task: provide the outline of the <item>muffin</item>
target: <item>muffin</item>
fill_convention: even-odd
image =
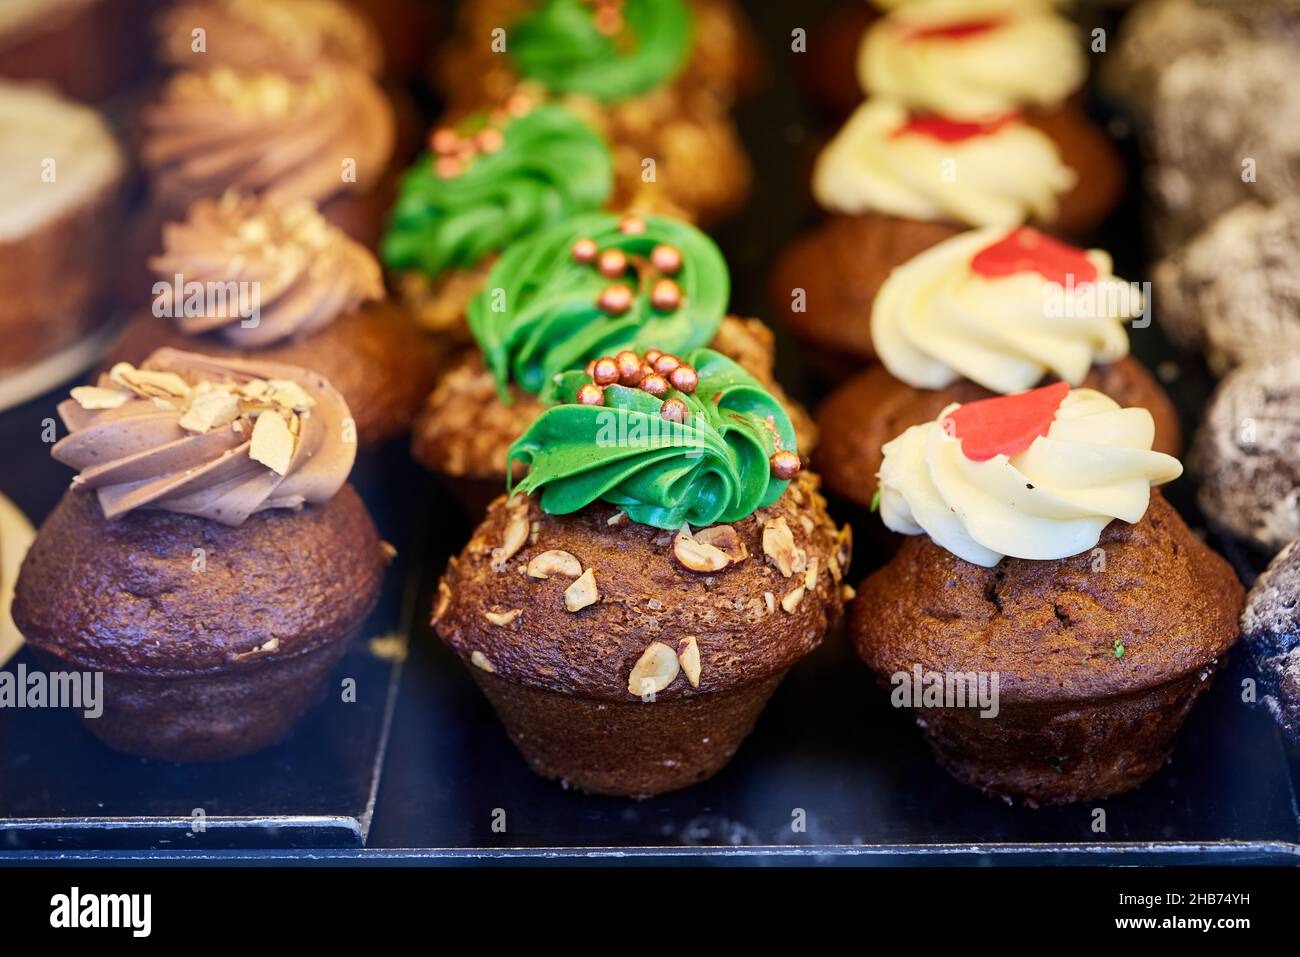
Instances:
[[[440,582],[433,620],[438,634],[465,663],[533,770],[588,792],[643,797],[690,786],[714,774],[730,759],[788,669],[817,646],[841,613],[841,576],[849,560],[849,536],[828,517],[814,477],[800,471],[793,429],[780,404],[738,365],[709,349],[684,355],[698,375],[694,388],[658,394],[614,383],[603,387],[582,372],[566,373],[557,388],[560,401],[546,410],[510,450],[530,467],[515,496],[500,498]]]
[[[848,627],[857,651],[883,684],[892,686],[895,706],[912,706],[934,755],[957,779],[989,794],[1039,805],[1098,799],[1133,789],[1166,763],[1179,727],[1237,637],[1244,592],[1227,564],[1193,534],[1152,486],[1180,475],[1178,460],[1150,450],[1155,425],[1145,409],[1123,409],[1099,393],[1058,383],[1029,393],[951,406],[928,424],[912,427],[885,447],[879,511],[887,527],[908,537],[892,561],[860,584]],[[958,680],[991,691],[977,702],[957,696]],[[943,690],[942,696],[920,695],[921,686]]]
[[[873,303],[870,324],[837,331],[839,352],[864,358],[874,354],[883,364],[867,368],[836,389],[817,410],[820,439],[814,462],[830,490],[862,507],[870,504],[883,445],[904,429],[933,419],[948,405],[1027,391],[1047,379],[1098,390],[1123,405],[1149,409],[1156,423],[1155,450],[1177,455],[1182,445],[1177,416],[1167,395],[1147,370],[1131,357],[1124,322],[1147,316],[1140,289],[1113,276],[1110,257],[1102,250],[1082,250],[1062,244],[1026,226],[1011,230],[995,227],[960,234],[925,251],[892,272]]]
[[[397,274],[395,283],[421,324],[451,344],[467,344],[470,340],[466,311],[470,298],[482,287],[502,248],[542,228],[608,204],[612,193],[612,161],[607,146],[588,125],[558,105],[529,108],[516,104],[523,115],[502,111],[491,116],[476,114],[457,127],[440,126],[430,135],[430,149],[403,175],[381,249],[385,265]]]
[[[729,74],[729,63],[748,64],[728,43],[740,36],[726,18],[709,14],[709,43],[693,47],[691,39],[704,24],[696,11],[713,11],[721,6],[716,0],[688,5],[682,0],[625,0],[620,4],[589,4],[576,0],[500,0],[462,5],[463,25],[439,59],[439,75],[452,115],[502,107],[521,94],[529,100],[555,99],[585,119],[612,145],[616,190],[626,196],[652,195],[658,210],[675,209],[690,220],[710,224],[730,214],[744,201],[750,187],[750,166],[727,111],[730,97],[708,79]],[[712,56],[723,62],[706,65],[704,58]]]
[[[147,15],[153,0],[7,0],[0,15],[0,76],[16,80],[39,81],[54,85],[62,94],[80,100],[101,101],[143,79],[151,66],[146,41],[137,23]]]
[[[824,222],[794,240],[779,257],[772,272],[771,293],[774,305],[793,333],[816,348],[833,353],[841,329],[867,327],[872,302],[889,272],[922,251],[968,227],[1012,227],[1030,220],[1053,234],[1070,237],[1088,232],[1107,214],[1118,194],[1120,178],[1107,173],[1107,160],[1083,141],[1066,153],[1042,128],[1050,119],[1029,121],[1009,115],[993,121],[959,122],[911,114],[899,103],[873,98],[862,105],[820,155],[814,172],[813,193],[820,206],[831,214]],[[1080,168],[1090,170],[1086,180],[1079,175]]]
[[[1159,323],[1172,341],[1184,348],[1202,352],[1211,370],[1220,376],[1245,362],[1283,352],[1292,353],[1300,346],[1300,284],[1295,279],[1294,264],[1300,255],[1300,199],[1292,197],[1270,206],[1251,200],[1224,213],[1174,253],[1157,263],[1153,276]]]
[[[104,673],[104,712],[86,727],[116,751],[173,761],[215,761],[251,753],[278,741],[323,691],[328,676],[378,599],[385,560],[380,540],[361,500],[346,482],[355,454],[346,402],[322,377],[289,365],[214,359],[164,348],[139,368],[119,364],[95,386],[80,387],[58,409],[70,433],[52,448],[53,457],[78,470],[78,476],[43,525],[22,566],[12,616],[39,658],[50,669]]]
[[[1300,614],[1297,609],[1300,592],[1300,548],[1294,540],[1276,556],[1248,594],[1241,621],[1243,645],[1250,655],[1260,680],[1260,700],[1274,717],[1287,740],[1300,745]]]
[[[163,346],[224,358],[236,358],[312,367],[343,395],[351,410],[360,444],[373,445],[406,431],[417,409],[433,386],[439,360],[437,350],[423,338],[403,307],[385,299],[380,266],[371,252],[325,221],[310,200],[291,201],[229,192],[218,200],[202,199],[193,204],[184,220],[166,225],[162,253],[149,262],[156,276],[153,309],[136,317],[110,349],[108,361],[138,364]]]
[[[469,325],[481,352],[471,353],[452,366],[429,397],[413,428],[415,458],[445,478],[471,511],[481,511],[506,480],[508,447],[554,399],[555,375],[602,360],[602,379],[611,375],[632,386],[648,378],[665,388],[684,352],[708,344],[740,361],[771,389],[772,335],[757,322],[726,318],[731,279],[725,262],[713,241],[687,223],[665,217],[592,213],[558,224],[510,246],[494,266],[484,287],[469,304]],[[668,350],[651,369],[632,350],[644,352],[651,341]],[[803,437],[811,441],[806,416],[795,412]]]
[[[0,200],[0,375],[32,364],[68,346],[105,321],[107,314],[100,301],[106,278],[102,261],[117,233],[124,159],[112,133],[98,113],[41,87],[0,81],[0,150],[7,171]]]
[[[1238,367],[1221,382],[1214,394],[1192,445],[1191,468],[1199,479],[1198,503],[1212,524],[1270,558],[1300,534],[1300,477],[1296,468],[1296,450],[1300,444],[1300,358],[1294,353],[1283,353]]]

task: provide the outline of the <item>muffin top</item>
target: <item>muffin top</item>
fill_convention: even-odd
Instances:
[[[210,70],[178,73],[169,80],[159,98],[144,111],[141,157],[153,177],[157,191],[166,201],[187,203],[196,195],[218,196],[231,188],[321,203],[343,192],[368,190],[383,176],[394,148],[396,120],[390,103],[372,78],[357,68],[328,64],[300,77],[273,71],[246,72],[218,65]]]
[[[192,204],[184,220],[163,226],[163,252],[148,263],[160,280],[155,286],[155,315],[171,317],[182,332],[193,336],[215,331],[232,346],[255,349],[316,332],[343,314],[357,309],[363,302],[383,298],[382,272],[373,254],[324,219],[310,200],[293,201],[239,194],[231,190],[219,199],[203,198]]]
[[[118,146],[106,123],[94,110],[66,99],[41,86],[19,84],[0,80],[0,165],[6,172],[0,179],[0,241],[16,240],[99,198],[120,179],[125,164]]]
[[[340,63],[376,76],[382,68],[383,46],[371,22],[353,6],[341,0],[183,0],[164,9],[157,22],[159,60],[179,70],[223,66],[249,71],[266,70],[306,72],[322,63]],[[203,29],[202,48],[196,50],[198,27]]]
[[[802,473],[790,420],[777,401],[735,362],[703,348],[680,358],[655,351],[639,358],[654,368],[638,386],[618,383],[616,359],[597,361],[590,372],[562,376],[558,404],[546,409],[511,448],[510,457],[528,462],[529,472],[514,495],[499,499],[440,585],[434,620],[441,636],[472,664],[541,687],[610,701],[662,692],[671,697],[732,687],[783,670],[814,647],[841,610],[840,580],[849,559],[850,541],[827,516],[815,479]],[[652,381],[678,371],[674,386]]]
[[[964,377],[998,394],[1027,391],[1049,374],[1078,387],[1094,365],[1113,362],[1128,355],[1129,343],[1122,322],[1142,312],[1142,294],[1113,275],[1110,256],[1101,250],[1078,250],[1026,226],[1010,230],[994,227],[964,233],[933,246],[894,270],[881,287],[871,307],[871,335],[875,352],[893,376],[919,389],[941,389]]]
[[[1045,4],[1026,3],[1022,0],[932,0],[928,3],[907,5],[877,20],[868,30],[859,49],[858,72],[863,89],[870,95],[894,98],[913,110],[960,120],[984,119],[1025,107],[1056,107],[1083,84],[1086,73],[1084,49],[1072,23]]]
[[[72,482],[77,491],[95,490],[105,518],[112,519],[138,509],[155,509],[197,516],[236,527],[256,512],[325,503],[344,485],[356,456],[355,427],[344,399],[322,377],[299,368],[275,363],[212,358],[170,349],[159,349],[138,368],[119,362],[93,386],[76,387],[58,411],[70,434],[54,445],[51,455],[80,472]]]
[[[1101,393],[1059,382],[1025,393],[948,406],[935,421],[910,428],[883,447],[879,503],[882,520],[889,529],[907,535],[925,535],[961,560],[992,568],[1005,557],[1039,560],[1063,559],[1090,550],[1114,518],[1136,524],[1147,510],[1152,485],[1178,478],[1183,468],[1174,457],[1151,450],[1155,424],[1149,411],[1137,408],[1124,409]]]
[[[451,268],[466,269],[541,228],[606,205],[612,191],[613,167],[608,147],[593,129],[561,106],[532,107],[520,97],[517,114],[508,110],[473,115],[454,127],[440,127],[430,134],[430,148],[403,177],[382,253],[386,263],[394,269],[418,269],[434,279]]]
[[[818,157],[813,176],[813,192],[818,202],[828,210],[853,215],[874,212],[918,220],[945,220],[972,226],[1015,226],[1029,220],[1051,221],[1059,211],[1058,197],[1075,186],[1077,179],[1050,138],[1013,113],[979,120],[963,121],[909,112],[903,104],[886,98],[870,98],[858,108]]]

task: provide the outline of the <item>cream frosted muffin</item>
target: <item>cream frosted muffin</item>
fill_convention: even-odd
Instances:
[[[1026,393],[951,406],[927,424],[911,427],[886,446],[880,473],[880,513],[886,527],[907,537],[895,559],[860,584],[848,628],[858,652],[882,683],[897,686],[899,674],[980,675],[997,691],[992,709],[918,707],[917,718],[937,759],[958,779],[988,793],[1038,804],[1101,798],[1135,788],[1166,762],[1181,724],[1236,639],[1244,592],[1229,567],[1190,531],[1152,486],[1174,479],[1183,471],[1177,459],[1151,450],[1155,424],[1146,409],[1122,408],[1100,393],[1059,383]]]
[[[348,404],[321,376],[293,366],[212,358],[163,348],[139,367],[119,363],[94,386],[77,387],[58,410],[69,433],[52,448],[53,457],[78,471],[77,478],[42,526],[22,566],[12,616],[36,654],[52,668],[104,672],[104,710],[86,727],[110,746],[127,753],[176,761],[214,761],[247,754],[277,742],[322,692],[328,677],[378,598],[386,556],[371,519],[347,480],[357,449]]]
[[[0,165],[6,172],[0,180],[0,372],[30,364],[70,344],[109,317],[99,298],[105,277],[103,259],[116,232],[120,184],[126,167],[121,152],[105,121],[96,112],[40,87],[0,81]]]
[[[108,360],[138,363],[163,345],[210,355],[308,365],[327,378],[348,399],[361,443],[374,444],[405,431],[436,376],[437,353],[418,332],[405,309],[386,299],[379,263],[370,251],[325,221],[310,200],[287,200],[228,192],[219,199],[198,199],[184,218],[163,227],[163,251],[149,261],[156,278],[153,310],[136,317],[110,351]]]
[[[881,360],[837,388],[818,409],[819,444],[815,461],[830,490],[864,507],[872,497],[870,478],[880,466],[882,446],[902,429],[933,419],[948,405],[1025,391],[1048,379],[1099,390],[1125,405],[1149,409],[1157,424],[1156,449],[1177,455],[1181,448],[1179,426],[1172,404],[1153,377],[1129,354],[1128,321],[1147,315],[1140,289],[1114,276],[1108,253],[1069,246],[1028,227],[993,227],[964,233],[937,244],[892,271],[873,302],[869,327],[839,330],[835,346],[844,353]]]

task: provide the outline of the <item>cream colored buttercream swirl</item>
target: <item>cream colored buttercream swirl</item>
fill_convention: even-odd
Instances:
[[[981,276],[970,267],[975,256],[1007,235],[1006,228],[992,227],[960,234],[925,251],[892,272],[877,294],[871,310],[871,334],[876,353],[893,376],[919,389],[941,389],[963,377],[1003,395],[1025,391],[1050,374],[1074,386],[1081,384],[1092,365],[1113,362],[1128,354],[1129,342],[1123,323],[1141,309],[1141,296],[1112,274],[1111,256],[1099,249],[1084,254],[1097,271],[1096,281],[1063,286],[1031,270],[993,278]]]
[[[306,72],[325,62],[342,63],[376,76],[382,68],[382,44],[368,18],[341,0],[182,0],[168,8],[158,19],[159,59],[180,70],[222,65],[236,69]],[[195,49],[201,39],[194,32],[202,28],[202,49]]]
[[[1148,410],[1121,407],[1100,392],[1081,388],[1065,396],[1046,435],[1039,436],[1022,452],[1012,456],[998,455],[985,461],[973,461],[963,453],[961,443],[942,423],[958,406],[949,406],[935,421],[912,427],[886,445],[880,473],[880,514],[887,528],[906,535],[928,534],[934,542],[966,561],[990,568],[1005,556],[1048,561],[1078,554],[1096,546],[1103,529],[1115,518],[1134,524],[1146,513],[1151,486],[1179,477],[1183,468],[1176,458],[1150,450],[1155,426]]]
[[[1029,106],[1056,107],[1085,82],[1086,62],[1080,39],[1069,20],[1048,8],[1015,0],[933,0],[927,3],[907,6],[877,20],[867,32],[858,51],[858,75],[863,88],[869,95],[895,98],[913,110],[934,113],[956,119],[978,119]]]
[[[101,377],[97,386],[73,388],[71,398],[59,404],[59,414],[70,433],[52,448],[53,458],[78,470],[73,486],[96,492],[105,517],[112,519],[136,509],[157,509],[198,516],[233,526],[259,511],[326,502],[344,485],[355,459],[356,441],[349,409],[340,394],[321,376],[296,367],[276,363],[214,358],[161,348],[138,369],[122,362]]]
[[[141,154],[164,201],[188,203],[194,196],[217,196],[231,188],[294,199],[305,198],[321,203],[342,192],[369,189],[383,175],[394,146],[395,124],[393,110],[376,83],[359,69],[323,66],[301,80],[273,72],[245,73],[219,67],[209,71],[178,74],[169,81],[160,99],[145,111]]]
[[[286,201],[270,197],[261,198],[229,192],[220,199],[196,200],[183,221],[165,225],[163,232],[164,252],[149,263],[170,299],[168,312],[182,331],[195,336],[216,330],[233,345],[256,349],[290,337],[309,335],[363,303],[383,296],[382,274],[377,260],[371,252],[328,223],[309,200]],[[191,288],[203,307],[190,309]]]
[[[1055,144],[1042,132],[1014,118],[1006,118],[974,136],[950,142],[908,128],[909,113],[895,101],[872,99],[863,103],[819,156],[814,172],[813,191],[819,203],[827,209],[850,214],[877,212],[920,220],[948,220],[972,226],[1013,226],[1031,219],[1051,220],[1058,210],[1058,195],[1073,187],[1077,174],[1064,164]]]

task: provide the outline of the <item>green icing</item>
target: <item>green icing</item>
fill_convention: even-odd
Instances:
[[[505,124],[501,150],[477,155],[462,174],[447,178],[436,174],[432,155],[426,154],[404,175],[381,251],[385,264],[394,269],[419,269],[434,278],[449,268],[470,268],[487,255],[538,229],[605,205],[612,191],[613,165],[609,149],[598,134],[571,113],[557,106],[542,106]]]
[[[578,217],[547,229],[510,246],[494,266],[486,285],[469,303],[468,322],[505,401],[511,379],[526,390],[550,399],[556,374],[585,366],[587,361],[623,350],[656,348],[678,354],[712,341],[729,303],[730,281],[727,265],[714,242],[691,225],[664,217],[644,216],[645,232],[625,233],[619,229],[620,216],[598,213]],[[653,307],[647,282],[639,281],[634,261],[647,259],[657,244],[674,245],[682,255],[682,269],[672,277],[684,294],[679,308],[664,312]],[[573,245],[582,237],[594,240],[599,251],[620,248],[630,260],[625,279],[605,277],[594,264],[580,264],[573,259]],[[596,303],[604,288],[622,282],[634,290],[631,308],[621,315],[606,314]]]
[[[699,387],[690,395],[671,390],[668,395],[685,401],[690,414],[681,425],[660,416],[661,400],[639,389],[613,385],[606,387],[604,406],[575,404],[576,391],[589,380],[582,372],[566,372],[557,391],[564,404],[549,407],[511,447],[509,457],[530,466],[518,488],[528,494],[540,490],[541,509],[552,514],[570,514],[600,498],[622,508],[633,521],[665,529],[738,521],[779,498],[789,483],[771,476],[769,459],[777,449],[796,450],[795,434],[785,409],[756,379],[730,359],[710,349],[697,349],[684,358],[699,371]]]
[[[591,4],[578,0],[542,0],[537,11],[514,25],[509,32],[508,48],[523,76],[538,81],[553,92],[585,94],[610,103],[646,92],[668,82],[682,66],[691,44],[692,17],[684,0],[624,0],[622,11],[624,25],[619,38],[604,35],[596,26]]]

